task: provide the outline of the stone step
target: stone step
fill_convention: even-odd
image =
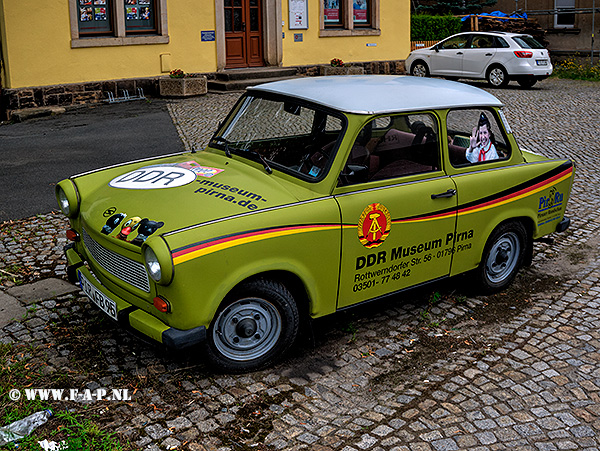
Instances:
[[[228,81],[252,79],[280,78],[283,77],[294,77],[297,73],[296,68],[263,67],[258,68],[231,69],[215,73],[218,81]]]
[[[297,77],[295,76],[289,76],[287,77],[274,77],[266,78],[246,79],[225,81],[215,80],[208,81],[208,89],[211,91],[227,92],[234,91],[243,91],[248,87],[270,82],[289,79]]]

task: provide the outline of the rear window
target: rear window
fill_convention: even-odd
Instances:
[[[524,35],[525,36],[516,36],[512,38],[521,48],[534,49],[544,49],[544,46],[537,41],[533,37]]]

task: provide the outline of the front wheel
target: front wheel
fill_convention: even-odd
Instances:
[[[410,72],[412,76],[423,77],[428,77],[429,75],[429,70],[427,64],[421,61],[416,61],[412,66]]]
[[[522,223],[514,221],[502,224],[493,231],[487,242],[480,265],[477,271],[480,286],[486,292],[492,292],[499,291],[507,287],[514,279],[518,271],[522,264],[525,251],[527,245],[528,235],[526,230]]]
[[[229,372],[243,372],[255,370],[269,365],[286,352],[295,340],[299,327],[299,316],[297,306],[290,292],[282,284],[270,280],[258,279],[243,285],[229,296],[216,314],[208,334],[207,347],[207,354],[212,364],[222,370]]]
[[[488,82],[491,86],[495,88],[499,88],[503,87],[507,85],[509,81],[509,77],[506,71],[503,67],[499,66],[495,66],[488,70],[487,77],[486,77]]]

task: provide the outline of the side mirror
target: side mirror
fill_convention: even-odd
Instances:
[[[436,45],[432,48],[437,52],[439,52],[439,50],[438,45]]]
[[[346,170],[340,174],[340,178],[344,181],[346,185],[366,182],[368,178],[368,167],[364,165],[347,165]]]

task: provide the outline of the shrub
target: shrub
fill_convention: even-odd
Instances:
[[[452,16],[434,16],[420,14],[422,15],[413,15],[411,18],[411,40],[414,41],[438,41],[461,31],[461,23],[460,18]]]
[[[554,66],[553,74],[559,78],[595,81],[600,81],[600,64],[592,65],[589,63],[579,63],[574,58],[570,58],[555,63]]]

